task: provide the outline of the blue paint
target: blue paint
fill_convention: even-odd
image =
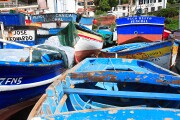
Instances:
[[[3,70],[0,73],[1,78],[6,78],[19,77],[23,77],[21,84],[25,84],[38,82],[40,81],[49,79],[54,77],[58,75],[62,72],[64,71],[64,64],[62,60],[60,61],[48,62],[44,63],[40,62],[41,63],[32,63],[24,62],[26,63],[20,62],[1,62],[0,60],[0,70]],[[5,85],[4,81],[3,83],[2,81],[1,85]],[[13,83],[12,85],[14,85]],[[52,71],[49,71],[50,70]],[[9,72],[10,71],[12,72]]]
[[[160,40],[162,39],[161,35],[162,37],[164,30],[164,22],[165,18],[164,17],[148,16],[132,16],[134,17],[129,17],[117,18],[116,21],[117,33],[119,37],[118,38],[118,44],[121,44],[135,41],[157,41],[158,39]],[[153,36],[150,36],[151,35]]]
[[[64,21],[68,22],[73,21],[75,22],[76,20],[77,14],[73,13],[49,13],[47,14],[35,15],[31,15],[30,17],[33,23],[36,22],[51,22],[60,21]]]
[[[141,60],[125,59],[117,58],[119,59],[113,58],[103,58],[95,59],[87,58],[87,59],[82,62],[81,61],[82,66],[79,66],[78,70],[75,71],[78,72],[87,72],[91,71],[108,70],[124,70],[138,72],[157,73],[162,74],[173,75],[173,72],[170,71],[161,67],[150,62],[145,61]],[[85,66],[87,67],[84,67]]]
[[[49,34],[53,34],[54,35],[58,34],[59,31],[60,33],[60,30],[64,29],[62,28],[50,28],[49,30]]]
[[[94,17],[81,17],[80,22],[78,23],[85,25],[92,25],[93,23]]]
[[[40,109],[33,109],[31,112],[37,114],[32,117],[39,117],[42,119],[75,119],[144,119],[162,119],[171,118],[176,120],[180,118],[179,101],[180,100],[179,91],[178,81],[180,80],[180,76],[168,70],[162,68],[152,63],[141,60],[137,60],[109,58],[87,58],[74,67],[68,74],[64,79],[67,82],[60,81],[56,81],[49,86],[46,91],[48,97],[43,101],[38,101],[42,103],[42,105],[38,107]],[[63,99],[63,95],[67,95],[67,99]],[[169,81],[173,81],[174,82],[168,85]],[[176,85],[178,86],[171,86],[171,84]],[[74,87],[70,86],[73,85]]]
[[[166,86],[170,85],[171,87],[172,83],[174,85],[177,85],[177,87],[180,87],[180,85],[177,83],[173,83],[173,82],[177,80],[177,82],[180,78],[179,76],[173,76],[168,74],[168,75],[163,74],[151,73],[151,71],[143,69],[136,67],[136,69],[127,69],[127,71],[126,71],[123,69],[119,68],[115,68],[116,71],[117,69],[117,72],[105,71],[98,71],[94,73],[92,72],[88,72],[82,73],[84,72],[73,73],[69,73],[68,75],[71,79],[74,84],[77,82],[77,83],[82,82],[102,82],[123,82],[142,83],[158,85],[162,85]],[[79,75],[80,77],[73,78],[73,76],[77,76]],[[128,67],[123,65],[122,65],[121,67]],[[113,70],[111,69],[105,69],[108,70]],[[141,73],[142,71],[146,73]],[[100,77],[103,76],[105,77]],[[159,82],[156,81],[158,80]],[[92,73],[92,77],[91,75]],[[110,84],[109,86],[111,86]],[[134,72],[135,71],[137,72]]]
[[[45,91],[45,89],[50,85],[48,84],[42,86],[36,87],[25,89],[13,91],[8,91],[2,92],[1,90],[0,95],[0,110],[4,110],[2,109],[5,108],[9,106],[14,105],[18,103],[24,102],[24,101],[32,99],[39,96],[40,95],[42,95]]]
[[[174,45],[178,46],[179,45],[176,40],[175,42],[167,39],[167,41],[149,42],[144,42],[132,43],[120,45],[115,46],[107,48],[102,49],[100,55],[99,53],[99,57],[113,58],[117,57],[130,58],[134,58],[141,59],[149,61],[161,66],[168,69],[170,68],[170,63],[169,65],[165,65],[161,64],[162,58],[161,60],[160,58],[158,63],[155,59],[154,61],[152,60],[153,58],[156,59],[160,57],[171,55],[171,50],[170,50],[173,46]],[[165,52],[162,50],[160,50],[166,47],[170,47],[166,49],[168,50]],[[169,60],[167,59],[166,58],[166,63],[168,63],[171,58],[170,56]],[[137,57],[135,57],[135,55],[139,55],[139,58]],[[150,53],[151,51],[151,55]]]
[[[157,50],[161,48],[168,47],[172,47],[173,43],[173,42],[169,40],[169,41],[152,42],[151,43],[145,42],[132,43],[120,45],[115,46],[107,48],[100,50],[103,52],[113,53],[117,53],[119,55],[117,56],[122,56],[130,54],[134,54],[150,51]]]
[[[70,97],[72,101],[71,94],[85,95],[92,96],[109,96],[114,97],[131,98],[139,98],[148,99],[146,98],[151,99],[158,99],[163,100],[161,99],[168,100],[176,100],[174,101],[180,100],[180,96],[179,94],[175,94],[161,93],[145,92],[139,92],[119,91],[113,92],[115,91],[99,90],[84,89],[78,88],[73,88],[75,89],[70,88],[68,89],[64,89],[65,94],[70,94]],[[76,100],[77,103],[75,104],[79,103],[78,104],[82,102]],[[78,98],[79,96],[75,97],[73,98]]]
[[[46,52],[43,53],[42,56],[38,55],[37,51],[33,52],[32,55],[36,54],[33,58],[32,63],[28,62],[28,52],[29,51],[25,52],[23,50],[15,49],[10,50],[8,49],[1,49],[1,53],[4,58],[2,57],[1,56],[0,67],[0,110],[6,109],[7,107],[21,103],[39,96],[43,94],[44,93],[46,88],[62,73],[67,69],[66,63],[68,58],[64,58],[68,56],[66,56],[65,52],[59,53],[61,56],[61,58],[56,58],[52,59],[53,56],[48,56]],[[12,54],[14,51],[14,55],[18,54],[16,60],[18,62],[12,62],[14,58],[13,54]],[[20,57],[21,58],[27,59],[27,60],[19,62]],[[8,59],[8,57],[12,57],[12,59]],[[39,56],[41,60],[37,60]],[[34,60],[34,57],[36,57],[36,60]]]
[[[48,119],[65,120],[63,119],[72,120],[89,119],[101,119],[101,120],[105,119],[109,119],[126,120],[130,119],[147,120],[151,119],[153,120],[168,119],[179,120],[180,118],[178,115],[180,112],[180,110],[167,109],[161,110],[163,109],[159,109],[149,108],[150,109],[144,108],[132,108],[129,107],[125,108],[120,108],[106,109],[81,111],[75,112],[71,112],[64,114],[58,115],[54,115],[42,116],[41,120],[42,119]]]
[[[132,24],[139,24],[139,23],[143,24],[147,24],[147,23],[151,24],[155,24],[159,25],[157,24],[161,25],[165,23],[164,22],[165,18],[163,17],[149,16],[132,16],[134,17],[129,17],[117,18],[116,21],[117,25],[124,25],[129,24],[127,25]]]
[[[32,40],[34,41],[16,41],[16,43],[24,44],[27,45],[32,46],[36,45],[36,40]],[[7,44],[2,47],[8,49],[10,48],[17,49],[22,49],[23,47],[18,46],[10,44],[7,43]],[[3,44],[2,42],[1,44]]]
[[[3,22],[4,26],[21,26],[25,25],[25,15],[20,13],[0,13],[0,21]]]
[[[33,83],[41,82],[52,78],[62,73],[65,69],[62,61],[53,61],[55,62],[45,63],[36,63],[10,62],[9,63],[5,62],[0,62],[0,70],[1,70],[0,74],[1,78],[15,78],[22,77],[21,82],[21,84],[26,85]],[[45,84],[47,85],[37,87],[35,88],[31,88],[14,91],[8,91],[0,92],[2,98],[0,98],[0,109],[4,108],[9,106],[23,101],[28,99],[33,98],[37,96],[42,94],[48,86],[50,84]],[[12,87],[10,86],[15,85],[17,86],[17,84],[13,83],[11,85],[10,81],[7,85],[4,80],[3,83],[1,79],[1,87],[6,86]],[[32,91],[36,91],[37,92],[32,92]],[[10,97],[11,95],[11,99]]]
[[[162,25],[163,26],[157,25],[152,26],[154,25],[138,25],[134,24],[136,25],[122,26],[117,26],[117,34],[121,34],[126,35],[131,34],[135,35],[136,34],[141,34],[139,35],[143,34],[141,35],[146,34],[162,34],[164,29],[164,26]]]

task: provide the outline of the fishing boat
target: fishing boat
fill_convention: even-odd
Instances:
[[[23,27],[16,26],[12,27],[8,27],[6,31],[4,32],[2,37],[8,41],[12,41],[24,44],[31,46],[41,44],[47,43],[46,41],[50,41],[49,44],[53,45],[57,47],[60,45],[59,47],[64,46],[69,46],[75,48],[75,59],[77,63],[87,57],[96,56],[102,48],[103,46],[103,39],[101,35],[83,25],[88,25],[92,23],[93,19],[89,17],[82,17],[79,19],[79,23],[72,22],[76,20],[77,15],[68,13],[67,14],[53,13],[52,14],[48,14],[34,15],[30,16],[32,22],[42,22],[42,29],[44,30],[39,31],[39,34],[37,34],[37,29],[31,29],[35,26],[25,26],[27,27],[21,26]],[[3,48],[14,48],[16,47],[11,44],[9,46],[8,42],[7,44],[1,44],[0,47]],[[60,22],[60,26],[55,25],[51,25],[51,23],[56,24],[58,23],[56,22]],[[65,23],[66,24],[62,25],[64,21]],[[59,41],[58,45],[57,46],[57,41]],[[54,40],[56,35],[56,40]]]
[[[46,39],[45,43],[48,42],[49,44],[57,46],[57,47],[62,45],[65,46],[69,46],[74,48],[75,50],[75,59],[76,63],[78,63],[84,59],[88,57],[97,56],[100,50],[102,49],[104,40],[103,39],[102,35],[99,34],[93,31],[86,27],[79,24],[77,24],[73,22],[69,22],[68,26],[66,27],[58,33],[58,35],[50,37],[47,41]]]
[[[146,60],[154,63],[164,68],[170,69],[175,63],[178,51],[179,44],[178,41],[174,41],[168,40],[168,41],[150,42],[142,42],[125,44],[102,49],[100,55],[99,53],[99,57],[116,58],[122,58],[137,59]]]
[[[74,21],[75,23],[77,16],[77,14],[73,13],[47,13],[45,14],[30,15],[29,17],[29,21],[30,19],[32,23],[36,23],[40,22],[42,23],[42,27],[47,28],[63,28],[67,26],[70,21]]]
[[[79,22],[79,24],[80,24],[90,29],[91,31],[92,29],[94,17],[90,17],[82,16]]]
[[[46,45],[42,45],[30,47],[29,46],[13,42],[7,42],[10,44],[17,45],[23,47],[30,48],[28,49],[0,49],[0,55],[1,53],[0,60],[0,115],[2,120],[9,119],[7,118],[19,111],[36,103],[40,96],[44,93],[46,88],[55,80],[66,70],[69,68],[73,61],[74,57],[73,53],[74,49],[69,47],[60,48],[56,48],[51,46]],[[6,42],[8,41],[2,40],[0,41],[2,42]]]
[[[152,42],[162,40],[163,36],[164,28],[164,19],[166,19],[162,17],[150,16],[131,16],[133,17],[129,17],[117,18],[116,21],[117,33],[118,39],[117,43],[120,44],[130,43],[139,42]]]
[[[43,28],[52,28],[55,29],[56,27],[58,32],[58,28],[64,28],[68,25],[70,21],[77,22],[82,25],[87,27],[92,30],[93,19],[95,18],[91,17],[87,17],[80,14],[70,13],[46,13],[46,14],[30,15],[30,16],[29,20],[30,18],[31,23],[39,23],[39,22],[41,23]]]
[[[179,84],[180,76],[168,70],[149,62],[141,60],[126,59],[116,58],[87,58],[81,62],[61,76],[61,77],[58,81],[54,81],[46,90],[46,93],[41,97],[34,107],[29,115],[28,119],[67,119],[71,120],[86,119],[143,119],[180,119],[179,112],[180,114],[179,105],[180,105]]]
[[[45,40],[49,38],[48,37],[52,36],[55,34],[50,34],[50,30],[45,28],[34,26],[5,26],[3,32],[2,30],[3,36],[0,37],[3,37],[5,40],[15,42],[17,43],[24,44],[31,46],[44,43]],[[12,44],[8,44],[0,43],[1,49],[4,48],[14,48],[19,49],[23,48],[21,46],[17,46]],[[47,37],[42,37],[44,36],[49,36]]]

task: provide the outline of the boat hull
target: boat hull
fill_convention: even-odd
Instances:
[[[28,107],[35,104],[42,94],[45,93],[46,88],[51,84],[45,84],[47,85],[32,88],[19,90],[7,92],[1,92],[0,95],[1,96],[3,97],[0,97],[0,103],[1,103],[0,107],[4,109],[0,109],[0,113],[1,119],[6,119],[8,118],[19,111]]]
[[[51,34],[50,30],[44,28],[38,27],[40,28],[33,26],[7,26],[9,27],[5,27],[4,34],[5,39],[10,42],[14,42],[27,45],[32,46],[39,44],[43,44],[46,39],[49,39],[47,38],[51,36],[54,34]],[[14,44],[2,43],[1,41],[0,46],[1,49],[5,48],[8,49],[12,48],[17,49],[21,49],[24,47],[13,45]]]
[[[101,51],[100,55],[99,55],[100,57],[113,58],[122,58],[137,59],[146,60],[154,63],[164,68],[170,69],[172,63],[174,63],[176,58],[177,52],[178,44],[173,44],[173,42],[171,41],[167,41],[165,42],[161,42],[147,46],[134,49],[131,50],[131,49],[123,51],[111,52],[107,52],[111,49],[116,49],[115,47],[113,48],[107,48]],[[173,54],[172,53],[172,47],[174,48],[173,51],[174,50]],[[172,60],[172,55],[173,55],[173,60],[174,61],[170,61]],[[118,50],[118,45],[117,48]]]
[[[174,42],[172,49],[171,63],[171,68],[174,67],[177,59],[178,54],[179,44],[178,42]]]
[[[80,38],[74,47],[75,49],[75,59],[76,63],[78,63],[84,59],[88,57],[97,56],[101,49],[102,49],[103,45],[103,41],[102,37],[94,34],[89,33],[84,31],[78,30],[78,35]]]
[[[44,63],[38,63],[18,62],[0,62],[0,70],[3,72],[0,72],[0,113],[7,109],[12,108],[11,106],[16,106],[17,110],[20,110],[24,107],[22,106],[18,106],[18,104],[22,103],[29,100],[39,96],[43,94],[48,86],[50,84],[60,76],[60,74],[66,70],[61,60],[56,61]],[[23,107],[21,108],[19,108],[19,107]]]
[[[162,34],[137,34],[139,35],[131,34],[118,34],[118,44],[132,43],[135,42],[151,42],[158,41],[162,39]]]
[[[179,103],[180,97],[179,92],[179,86],[178,82],[180,78],[180,76],[168,70],[158,66],[150,62],[145,61],[141,60],[125,59],[107,58],[87,58],[67,72],[68,73],[62,75],[61,80],[53,82],[47,89],[45,94],[41,97],[32,110],[28,118],[29,119],[68,119],[72,120],[77,119],[125,119],[131,118],[136,119],[166,119],[166,118],[179,119]],[[156,114],[153,116],[150,114]]]
[[[118,41],[117,43],[119,44],[123,44],[128,43],[146,41],[151,42],[158,41],[163,39],[164,23],[164,18],[162,17],[144,16],[132,16],[134,17],[130,17],[118,18],[116,21],[117,27]]]
[[[29,99],[29,100],[21,102],[17,104],[7,107],[4,109],[0,110],[0,116],[2,120],[7,120],[11,118],[11,116],[12,116],[18,112],[22,110],[32,106],[35,105],[35,104],[41,96],[37,96],[37,97]]]
[[[71,120],[88,119],[102,119],[106,118],[108,119],[112,119],[114,118],[119,120],[132,119],[146,120],[153,119],[172,119],[176,120],[180,119],[180,117],[177,115],[180,111],[180,110],[176,109],[177,110],[172,109],[168,109],[152,108],[134,107],[126,107],[122,108],[106,108],[98,110],[94,110],[90,109],[91,110],[86,110],[71,112],[66,113],[68,114],[54,115],[50,115],[45,117],[41,117],[41,119],[54,119],[59,120],[66,119]],[[36,119],[36,117],[33,118]],[[39,118],[38,116],[37,119]]]

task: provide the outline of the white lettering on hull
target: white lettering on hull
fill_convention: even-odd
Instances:
[[[8,85],[17,84],[18,85],[22,83],[22,81],[23,77],[19,77],[17,78],[0,78],[0,84],[1,86],[3,82],[5,84],[3,85]]]
[[[151,21],[152,17],[128,17],[127,20],[131,22],[129,23],[148,23],[150,19]]]

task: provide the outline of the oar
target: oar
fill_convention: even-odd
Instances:
[[[9,41],[1,39],[0,38],[0,42],[6,43],[18,46],[26,48],[30,49],[29,50],[29,60],[31,64],[32,58],[32,52],[34,49],[37,50],[43,50],[49,52],[58,53],[58,52],[51,50],[41,48],[37,48],[32,46],[25,45],[20,43],[12,42],[14,41]]]

